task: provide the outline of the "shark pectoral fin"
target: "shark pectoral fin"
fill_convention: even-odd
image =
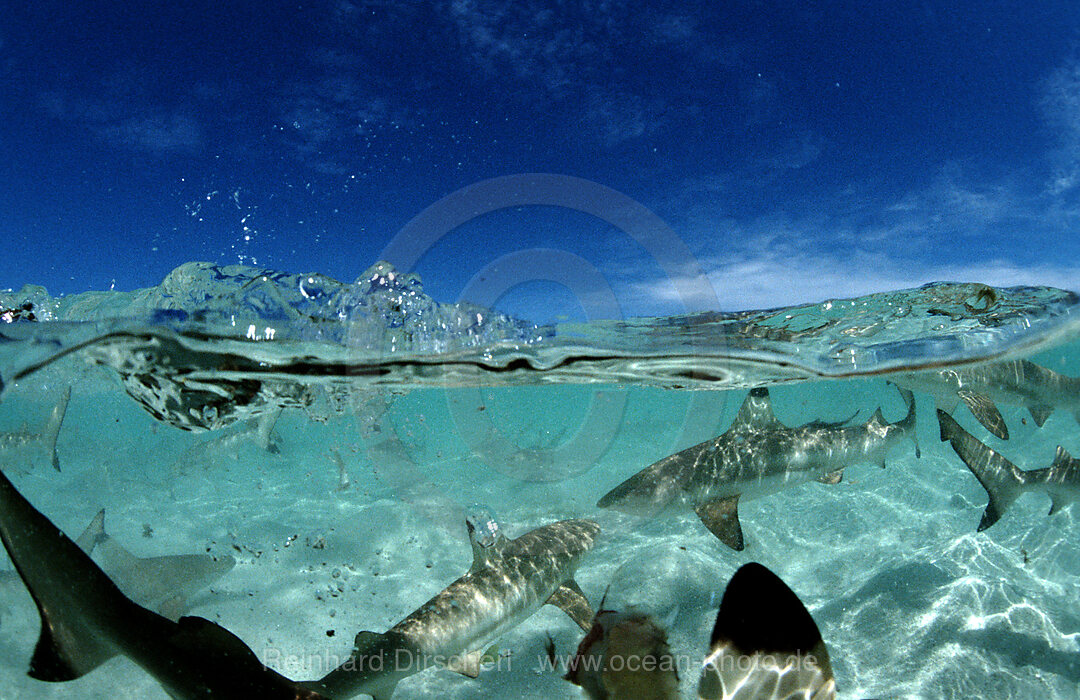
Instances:
[[[1009,440],[1009,433],[1006,424],[995,404],[989,397],[984,394],[961,389],[957,394],[978,421],[991,433],[1002,440]]]
[[[841,483],[843,472],[842,468],[823,475],[817,478],[816,481],[825,484],[833,485]]]
[[[715,536],[728,546],[737,551],[742,551],[745,546],[737,509],[739,496],[736,495],[707,502],[696,507],[695,511],[702,522]]]
[[[186,609],[186,600],[184,596],[179,593],[168,598],[159,604],[157,608],[157,612],[170,620],[175,621],[180,619]]]
[[[1053,406],[1034,406],[1029,407],[1029,411],[1036,425],[1041,428],[1054,410]]]
[[[101,643],[96,636],[84,630],[76,630],[65,626],[53,619],[53,617],[38,604],[42,621],[41,632],[29,665],[28,675],[35,679],[48,682],[62,682],[76,679],[93,670],[118,653],[112,647]]]
[[[470,678],[476,678],[479,674],[481,661],[487,652],[479,650],[452,657],[447,664],[448,669]]]
[[[558,588],[546,602],[563,610],[580,627],[586,631],[591,630],[594,613],[587,599],[574,579],[569,579]]]

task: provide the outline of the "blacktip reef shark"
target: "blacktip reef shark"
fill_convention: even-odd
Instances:
[[[200,617],[183,617],[175,622],[133,603],[77,544],[67,537],[19,493],[5,475],[0,472],[0,539],[32,596],[40,614],[42,629],[27,673],[40,681],[63,682],[84,676],[115,655],[125,655],[154,677],[173,699],[247,700],[254,698],[280,700],[321,700],[323,695],[299,685],[263,665],[249,647],[225,628]]]
[[[1059,445],[1054,460],[1048,468],[1023,471],[1003,456],[966,431],[947,412],[937,409],[941,441],[947,441],[988,493],[989,500],[977,530],[981,532],[996,523],[1005,512],[1021,494],[1031,491],[1044,491],[1051,497],[1050,515],[1080,498],[1080,460],[1075,459]]]
[[[546,603],[563,609],[585,631],[591,627],[592,609],[573,577],[581,560],[592,547],[600,529],[596,523],[582,519],[566,520],[545,525],[511,540],[503,536],[492,519],[472,516],[466,519],[474,560],[469,571],[383,634],[364,631],[357,635],[349,659],[321,679],[305,684],[328,697],[342,699],[364,694],[379,700],[389,700],[399,681],[432,665],[442,665],[471,677],[478,676],[483,646],[523,622]]]
[[[906,417],[895,423],[886,422],[880,409],[865,423],[849,425],[816,421],[794,428],[785,426],[774,416],[767,388],[751,389],[730,428],[724,434],[659,460],[628,479],[601,498],[597,506],[634,514],[651,515],[672,504],[692,507],[704,525],[725,544],[738,551],[745,547],[737,507],[740,499],[761,497],[810,480],[831,484],[839,483],[845,468],[853,464],[870,462],[884,467],[887,451],[901,439],[911,439],[919,456],[915,432],[915,407],[912,392],[899,389],[909,409]]]
[[[132,601],[142,606],[151,608],[170,619],[177,620],[187,609],[187,599],[203,590],[230,571],[235,565],[235,559],[231,555],[183,554],[143,557],[138,557],[130,553],[104,531],[104,510],[101,510],[76,542],[87,554],[96,554],[102,569]]]
[[[982,425],[995,436],[1005,440],[1009,438],[1008,428],[995,403],[1027,407],[1037,426],[1041,427],[1055,408],[1070,410],[1080,423],[1080,378],[1062,375],[1025,359],[983,364],[967,367],[929,371],[889,377],[903,387],[928,393],[934,397],[938,408],[952,414],[961,400]]]
[[[52,465],[57,471],[61,470],[57,449],[57,442],[67,410],[71,394],[71,390],[69,386],[61,395],[40,432],[34,432],[25,424],[18,430],[4,433],[0,433],[0,449],[18,448],[33,444],[43,445],[49,454]]]
[[[212,464],[225,456],[234,457],[238,449],[245,443],[251,443],[269,454],[276,455],[280,453],[280,449],[274,437],[274,429],[283,410],[281,406],[264,412],[256,418],[249,419],[224,429],[221,434],[207,440],[197,441],[189,447],[172,463],[171,470],[177,473],[185,473],[188,467],[194,464]]]
[[[700,700],[833,700],[837,692],[828,652],[817,625],[798,597],[779,577],[762,565],[752,562],[741,566],[729,582],[722,599],[699,681],[697,696]]]
[[[150,608],[174,621],[187,611],[189,598],[202,591],[229,571],[235,566],[235,559],[230,555],[190,554],[138,557],[130,553],[104,531],[105,511],[101,509],[74,543],[88,555],[97,555],[97,563],[111,580],[136,604]],[[17,576],[15,572],[0,572],[0,581]]]

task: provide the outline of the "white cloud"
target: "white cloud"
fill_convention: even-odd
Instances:
[[[992,260],[974,263],[923,264],[913,260],[868,254],[840,255],[822,253],[787,256],[765,252],[761,254],[699,260],[716,292],[716,298],[682,299],[670,278],[656,278],[629,283],[635,299],[624,306],[640,308],[665,308],[668,313],[680,312],[683,306],[693,310],[718,308],[730,311],[779,307],[839,298],[855,297],[877,292],[911,288],[936,281],[978,282],[1000,287],[1023,285],[1043,285],[1075,290],[1080,289],[1080,264],[1042,264],[1034,266],[1022,266],[1006,260]]]

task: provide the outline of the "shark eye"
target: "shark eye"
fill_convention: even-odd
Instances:
[[[494,545],[499,536],[499,525],[492,510],[485,506],[477,504],[469,509],[466,516],[466,524],[470,534],[476,543],[485,548]]]

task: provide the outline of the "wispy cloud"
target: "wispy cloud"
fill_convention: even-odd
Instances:
[[[1070,58],[1048,76],[1042,83],[1040,105],[1047,121],[1058,133],[1060,142],[1058,148],[1050,154],[1053,171],[1047,184],[1048,191],[1055,195],[1066,193],[1080,185],[1080,59]]]
[[[180,114],[170,114],[128,119],[116,124],[100,124],[97,132],[105,140],[139,150],[160,154],[176,152],[195,152],[203,146],[203,135],[199,124],[189,116]]]
[[[108,94],[95,98],[50,89],[39,96],[40,107],[48,117],[77,125],[95,137],[110,144],[159,155],[181,152],[192,152],[202,149],[204,142],[203,129],[196,119],[188,113],[167,111],[163,108],[135,107],[129,101],[118,96]]]

